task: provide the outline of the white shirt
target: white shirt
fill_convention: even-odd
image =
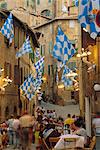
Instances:
[[[95,125],[97,135],[98,134],[100,134],[100,118],[94,118],[93,121],[93,125]]]
[[[19,119],[14,119],[13,123],[13,127],[16,132],[19,127],[20,125],[20,123]]]

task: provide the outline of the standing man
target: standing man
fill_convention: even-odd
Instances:
[[[19,116],[18,116],[14,119],[13,124],[13,129],[15,133],[14,134],[14,148],[19,148],[20,144],[20,125]]]
[[[20,123],[22,138],[21,139],[22,141],[21,142],[22,146],[22,150],[31,150],[32,139],[32,135],[33,131],[32,133],[33,129],[34,121],[33,117],[26,112],[19,118]]]
[[[8,133],[9,141],[9,145],[13,145],[14,143],[14,134],[13,125],[14,117],[13,113],[10,117],[10,120],[9,118],[7,122],[8,128]]]

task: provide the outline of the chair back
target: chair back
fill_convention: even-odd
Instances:
[[[96,136],[93,136],[92,140],[91,141],[90,146],[91,150],[93,150],[96,144]]]
[[[55,144],[59,141],[60,137],[49,137],[49,139],[51,150],[54,146],[53,145],[55,142]]]
[[[60,138],[58,137],[50,137],[49,140],[50,144],[52,142],[53,143],[57,143]]]

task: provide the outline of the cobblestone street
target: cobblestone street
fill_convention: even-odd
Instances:
[[[79,107],[79,105],[72,104],[70,100],[69,103],[70,101],[69,105],[68,102],[65,106],[53,105],[55,104],[46,103],[42,101],[41,104],[41,106],[45,108],[46,111],[47,109],[50,110],[55,110],[57,114],[57,116],[60,116],[64,118],[65,120],[66,118],[68,113],[70,113],[71,115],[75,115],[73,114],[78,115],[80,114]]]
[[[2,149],[4,150],[22,150],[21,147],[18,149],[19,148],[14,148],[14,146],[7,146],[7,148]],[[34,143],[33,145],[32,143],[31,150],[36,150]]]

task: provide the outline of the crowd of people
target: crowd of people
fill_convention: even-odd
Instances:
[[[7,147],[12,146],[14,146],[11,148],[15,149],[17,148],[19,149],[26,150],[29,146],[31,142],[29,142],[33,139],[31,138],[32,136],[32,131],[34,123],[34,117],[30,115],[26,112],[25,112],[21,115],[23,116],[16,116],[15,118],[13,114],[11,114],[10,118],[5,121],[1,124],[0,125],[0,150],[1,150]]]
[[[31,145],[32,143],[35,144],[36,148],[42,150],[46,149],[45,145],[42,143],[41,145],[41,141],[44,139],[48,147],[50,147],[49,138],[52,137],[59,137],[64,134],[75,134],[81,136],[83,136],[85,140],[85,146],[88,146],[88,137],[85,129],[85,125],[84,120],[82,117],[73,115],[72,117],[71,114],[68,114],[65,120],[62,117],[58,116],[57,115],[55,110],[46,110],[42,107],[38,107],[36,110],[36,116],[32,116],[30,115],[26,112],[21,116],[16,116],[16,119],[12,114],[9,119],[4,122],[0,125],[0,143],[1,147],[0,148],[2,149],[12,144],[14,149],[18,148],[24,150],[31,150]]]

